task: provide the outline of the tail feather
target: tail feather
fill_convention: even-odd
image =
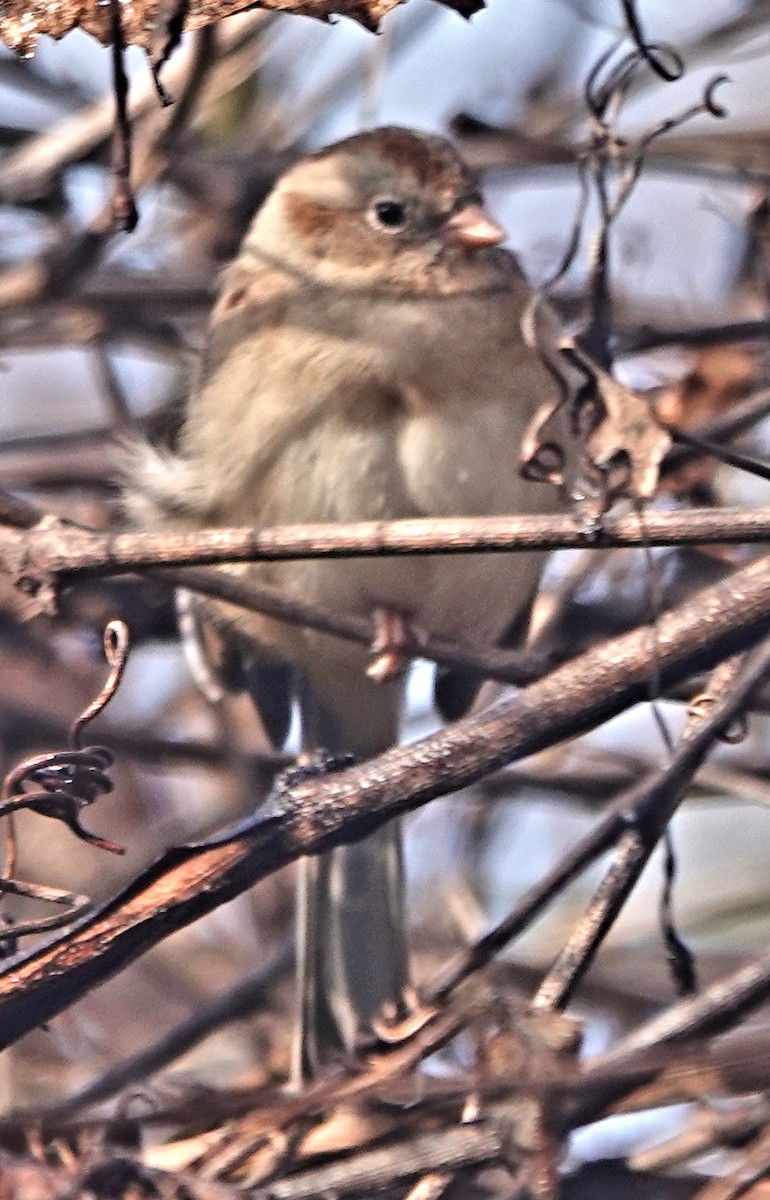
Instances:
[[[383,1010],[400,1012],[409,980],[405,926],[403,856],[400,822],[395,821],[359,843],[338,847],[324,855],[301,861],[298,900],[298,982],[300,997],[300,1019],[293,1060],[293,1076],[296,1084],[315,1075],[323,1066],[352,1051],[359,1035],[370,1027],[373,1018]],[[350,749],[341,730],[314,697],[306,692],[302,699],[304,739],[335,753]],[[396,740],[395,726],[382,748]],[[380,696],[385,706],[393,697]]]
[[[210,496],[204,473],[192,461],[170,450],[158,448],[138,439],[126,439],[123,444],[121,473],[124,481],[123,500],[125,511],[137,526],[145,528],[168,522],[169,516],[193,516],[203,520],[215,497]]]
[[[408,979],[407,955],[404,927],[402,841],[399,821],[395,822],[357,844],[338,847],[326,854],[302,861],[298,901],[298,949],[300,1004],[300,1025],[294,1047],[293,1076],[296,1082],[312,1077],[325,1065],[352,1050],[360,1034],[370,1028],[373,1019],[381,1010],[400,1011]]]

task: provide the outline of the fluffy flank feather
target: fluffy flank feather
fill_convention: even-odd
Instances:
[[[202,515],[207,507],[206,498],[199,471],[194,468],[192,462],[167,450],[157,448],[144,441],[128,440],[123,445],[122,473],[125,483],[123,495],[125,511],[133,523],[146,528],[167,523],[169,516]]]

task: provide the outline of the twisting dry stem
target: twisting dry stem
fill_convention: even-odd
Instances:
[[[108,677],[98,696],[94,698],[74,721],[71,731],[71,739],[74,747],[80,749],[82,731],[109,703],[115,694],[122,678],[128,660],[129,648],[129,633],[125,622],[119,619],[109,621],[105,628],[103,638],[103,645],[105,656],[110,668]]]

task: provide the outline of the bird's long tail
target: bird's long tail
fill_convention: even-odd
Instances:
[[[319,856],[301,861],[298,900],[298,977],[300,1016],[293,1061],[293,1075],[296,1083],[315,1075],[319,1069],[352,1049],[359,1034],[370,1027],[372,1019],[381,1011],[401,1012],[408,983],[408,964],[404,920],[404,878],[400,821],[395,821],[359,843],[341,846]],[[314,696],[303,697],[304,742],[333,752],[356,749],[345,743],[345,731],[326,726]],[[394,728],[383,739],[383,749],[396,738]]]
[[[294,1079],[298,1081],[314,1076],[322,1066],[352,1049],[358,1036],[383,1009],[399,1012],[407,982],[407,958],[404,932],[402,852],[400,822],[395,822],[369,836],[364,842],[340,847],[301,863],[298,902],[298,978],[301,1010],[293,1064]]]

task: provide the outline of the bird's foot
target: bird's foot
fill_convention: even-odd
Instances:
[[[413,987],[409,986],[404,989],[399,1005],[385,1005],[377,1016],[371,1020],[372,1031],[381,1042],[391,1045],[395,1045],[415,1035],[437,1014],[438,1010],[435,1006],[424,1004]]]
[[[378,683],[398,678],[407,672],[414,649],[414,639],[404,616],[392,609],[385,607],[376,607],[373,614],[375,633],[371,646],[372,660],[366,671],[366,676]]]

